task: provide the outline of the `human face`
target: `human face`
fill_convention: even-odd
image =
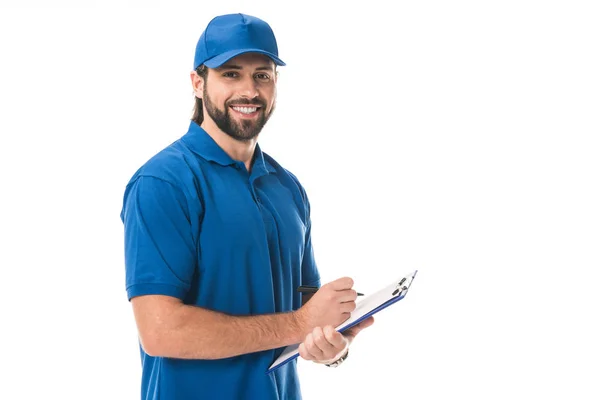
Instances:
[[[275,108],[276,92],[276,75],[275,66],[271,59],[264,55],[253,53],[247,53],[234,58],[217,69],[209,69],[207,78],[203,88],[203,100],[205,115],[212,119],[219,129],[234,139],[240,141],[248,141],[256,138],[268,120]]]

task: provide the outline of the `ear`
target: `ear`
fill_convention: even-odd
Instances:
[[[190,74],[193,92],[194,93],[196,97],[202,99],[204,84],[204,79],[197,74],[196,71],[192,71]]]

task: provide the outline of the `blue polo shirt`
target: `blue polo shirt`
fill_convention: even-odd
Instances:
[[[188,132],[149,160],[133,175],[126,187],[121,215],[125,231],[126,290],[129,299],[136,296],[156,294],[172,296],[180,299],[185,303],[233,315],[256,315],[292,311],[301,307],[301,294],[295,291],[299,285],[320,285],[319,274],[313,257],[309,202],[305,192],[297,178],[257,147],[250,175],[243,163],[230,158],[201,127],[192,121]],[[148,356],[140,345],[142,364],[142,399],[179,400],[211,399],[228,400],[258,399],[265,400],[301,399],[295,360],[268,375],[266,371],[282,349],[269,350],[218,360],[188,360]]]

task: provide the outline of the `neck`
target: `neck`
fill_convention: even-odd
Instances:
[[[258,137],[245,141],[240,141],[233,138],[224,132],[209,118],[205,118],[202,124],[200,125],[217,144],[233,159],[237,161],[242,161],[245,165],[247,170],[250,171],[252,161]]]

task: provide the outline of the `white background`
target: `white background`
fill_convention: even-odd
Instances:
[[[278,108],[261,136],[261,147],[300,178],[312,202],[314,246],[324,282],[349,274],[359,290],[368,293],[415,269],[420,270],[406,299],[379,315],[374,326],[359,336],[346,363],[335,371],[303,361],[299,365],[305,399],[390,399],[600,399],[600,330],[599,326],[600,236],[600,116],[600,14],[592,1],[430,1],[392,2],[262,1],[195,2],[71,1],[29,3],[3,0],[0,12],[0,123],[1,231],[0,272],[2,399],[138,399],[141,369],[132,312],[125,293],[120,209],[125,183],[141,163],[186,132],[193,104],[189,75],[197,38],[213,15],[240,11],[266,19],[275,31],[286,67],[280,69]]]

